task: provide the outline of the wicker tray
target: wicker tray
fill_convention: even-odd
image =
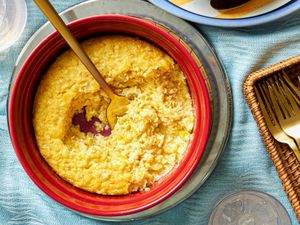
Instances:
[[[280,178],[282,182],[284,188],[295,212],[299,222],[300,222],[300,165],[295,156],[293,152],[286,144],[282,144],[276,141],[271,135],[267,127],[254,91],[254,85],[262,79],[275,74],[283,69],[289,76],[294,82],[300,74],[300,55],[294,57],[269,67],[258,71],[253,73],[246,77],[244,84],[243,92],[246,99],[249,105],[253,115],[257,123],[267,149]]]

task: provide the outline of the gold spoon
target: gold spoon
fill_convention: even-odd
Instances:
[[[61,18],[55,10],[48,0],[34,0],[37,5],[48,19],[51,23],[61,35],[92,75],[111,100],[106,112],[107,119],[111,129],[113,129],[117,121],[117,116],[122,116],[126,113],[127,109],[127,105],[129,104],[129,100],[125,97],[120,96],[115,94],[111,88],[106,82],[96,67],[90,59],[86,53],[81,47],[79,43],[75,38]]]

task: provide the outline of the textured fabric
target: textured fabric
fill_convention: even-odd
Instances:
[[[286,207],[294,225],[298,224],[296,218],[260,136],[256,124],[242,95],[242,86],[244,78],[249,73],[300,53],[300,12],[281,20],[261,27],[230,30],[203,26],[198,27],[215,49],[217,54],[223,62],[228,74],[233,93],[233,128],[226,149],[213,173],[204,185],[191,197],[176,207],[166,212],[148,219],[135,222],[126,222],[121,224],[194,225],[205,225],[216,201],[226,194],[240,190],[259,190],[273,195]],[[27,0],[28,12],[28,21],[23,35],[14,46],[5,51],[0,53],[0,190],[0,224],[43,225],[67,225],[72,224],[87,225],[116,224],[107,222],[100,222],[85,218],[70,211],[51,199],[35,186],[26,174],[17,159],[10,141],[6,119],[6,104],[7,90],[14,64],[23,46],[30,37],[46,20],[31,0]],[[63,1],[57,0],[52,1],[58,12],[80,1],[76,0]]]

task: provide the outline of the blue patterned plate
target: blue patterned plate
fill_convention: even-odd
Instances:
[[[300,0],[293,0],[275,10],[256,16],[249,17],[245,18],[235,19],[224,19],[211,17],[200,15],[195,13],[190,10],[185,9],[174,4],[167,0],[148,0],[152,3],[158,6],[168,12],[175,15],[187,20],[198,23],[207,25],[223,27],[246,27],[258,25],[267,23],[284,17],[300,9]]]

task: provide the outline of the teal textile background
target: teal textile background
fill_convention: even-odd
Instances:
[[[166,212],[148,219],[135,222],[125,222],[121,224],[140,225],[152,224],[157,225],[206,225],[213,206],[224,195],[234,191],[243,190],[256,190],[265,192],[275,197],[286,207],[294,225],[298,223],[272,163],[263,144],[255,122],[245,101],[242,94],[242,86],[245,76],[254,71],[300,53],[300,11],[280,21],[254,28],[226,29],[203,26],[198,26],[200,31],[204,34],[215,49],[218,56],[223,62],[228,74],[233,93],[233,127],[227,146],[214,172],[203,186],[191,197],[176,207]],[[0,224],[41,225],[67,225],[71,224],[88,225],[117,224],[113,223],[96,221],[82,217],[66,209],[51,199],[36,187],[26,174],[18,161],[11,144],[6,121],[6,105],[7,89],[14,64],[22,48],[30,37],[40,26],[46,22],[45,18],[31,0],[26,0],[28,9],[28,21],[24,32],[16,44],[7,50],[0,53],[0,181]],[[62,1],[58,0],[51,0],[57,10],[61,11],[81,1],[77,0]]]

